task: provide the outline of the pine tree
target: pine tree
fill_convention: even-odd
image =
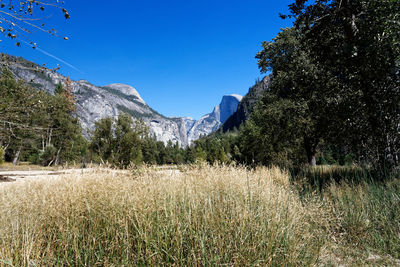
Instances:
[[[54,93],[55,95],[59,95],[63,94],[64,90],[62,84],[60,83],[58,83],[55,89]]]

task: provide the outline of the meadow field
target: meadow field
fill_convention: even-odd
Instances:
[[[107,169],[93,169],[88,172],[69,174],[43,179],[28,179],[22,182],[0,183],[0,266],[134,266],[138,265],[163,266],[309,266],[400,265],[400,182],[397,178],[379,183],[361,179],[356,182],[345,181],[326,183],[322,186],[311,186],[306,177],[293,180],[289,173],[278,168],[261,168],[253,169],[231,166],[194,165],[174,168],[144,167],[123,172]],[[357,172],[345,171],[339,167],[313,169],[314,179]]]

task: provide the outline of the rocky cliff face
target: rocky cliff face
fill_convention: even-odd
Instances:
[[[228,118],[237,111],[238,106],[241,101],[243,97],[239,95],[227,95],[229,96],[224,96],[222,100],[220,106],[220,121],[221,123],[225,123]]]
[[[189,130],[187,135],[189,144],[198,139],[202,136],[211,134],[220,128],[223,123],[236,111],[239,104],[243,97],[239,95],[227,95],[222,98],[222,100],[220,104],[214,108],[213,112],[208,114],[204,116],[199,120],[194,122],[193,126]]]
[[[256,105],[258,101],[262,96],[265,91],[269,90],[270,85],[272,76],[266,76],[260,81],[255,85],[249,89],[249,91],[239,104],[236,111],[226,120],[222,126],[223,132],[231,131],[235,128],[238,129],[240,125],[250,118],[251,113],[253,112]]]
[[[203,135],[207,135],[218,129],[221,124],[221,113],[223,119],[236,108],[241,98],[240,96],[230,96],[224,97],[220,105],[215,108],[214,112],[203,117],[198,121],[191,118],[168,118],[160,114],[147,105],[135,88],[131,86],[123,84],[112,84],[105,86],[97,86],[92,84],[85,80],[72,81],[73,93],[76,97],[77,113],[85,136],[90,138],[90,132],[94,130],[95,122],[106,117],[111,117],[116,118],[122,112],[128,113],[135,119],[142,119],[149,126],[151,134],[156,136],[157,140],[165,142],[172,141],[173,143],[177,142],[182,146],[186,146]],[[41,68],[37,65],[22,58],[10,57],[12,63],[9,67],[16,77],[25,81],[40,90],[53,94],[56,86],[60,83],[64,84],[67,78],[61,75],[61,74]],[[222,106],[222,114],[220,111]]]

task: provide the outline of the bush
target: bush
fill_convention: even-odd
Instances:
[[[28,161],[29,162],[33,164],[41,164],[40,159],[41,161],[41,156],[40,151],[35,151],[30,154],[29,154],[27,159]]]
[[[47,146],[44,151],[40,153],[40,163],[44,166],[51,165],[52,161],[53,163],[56,157],[57,151],[57,150],[54,146],[50,145],[51,146]]]

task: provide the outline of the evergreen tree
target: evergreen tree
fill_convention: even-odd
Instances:
[[[111,118],[105,118],[100,120],[95,123],[95,129],[92,135],[90,146],[90,148],[99,158],[103,163],[109,161],[113,161],[112,157],[113,155],[113,149],[114,143],[113,130],[112,126],[113,122]]]
[[[195,160],[198,161],[202,162],[206,162],[207,158],[207,153],[203,150],[201,146],[196,146],[195,151]]]
[[[225,151],[224,147],[221,147],[220,151],[219,149],[218,161],[221,163],[228,163],[228,158],[225,152]]]
[[[4,146],[7,160],[12,161],[15,165],[21,160],[29,160],[36,163],[49,164],[57,164],[66,161],[72,161],[79,158],[81,147],[87,145],[82,135],[78,120],[73,113],[74,107],[74,103],[69,102],[63,95],[58,95],[52,96],[42,91],[38,91],[27,85],[21,81],[16,81],[12,74],[9,70],[3,69],[0,79],[0,97],[2,100],[0,103],[0,119],[2,126],[0,129],[0,146]],[[51,152],[55,149],[57,151],[54,157]],[[44,156],[49,157],[44,160]]]
[[[55,89],[54,93],[55,95],[59,95],[63,94],[63,87],[61,83],[58,83]]]

